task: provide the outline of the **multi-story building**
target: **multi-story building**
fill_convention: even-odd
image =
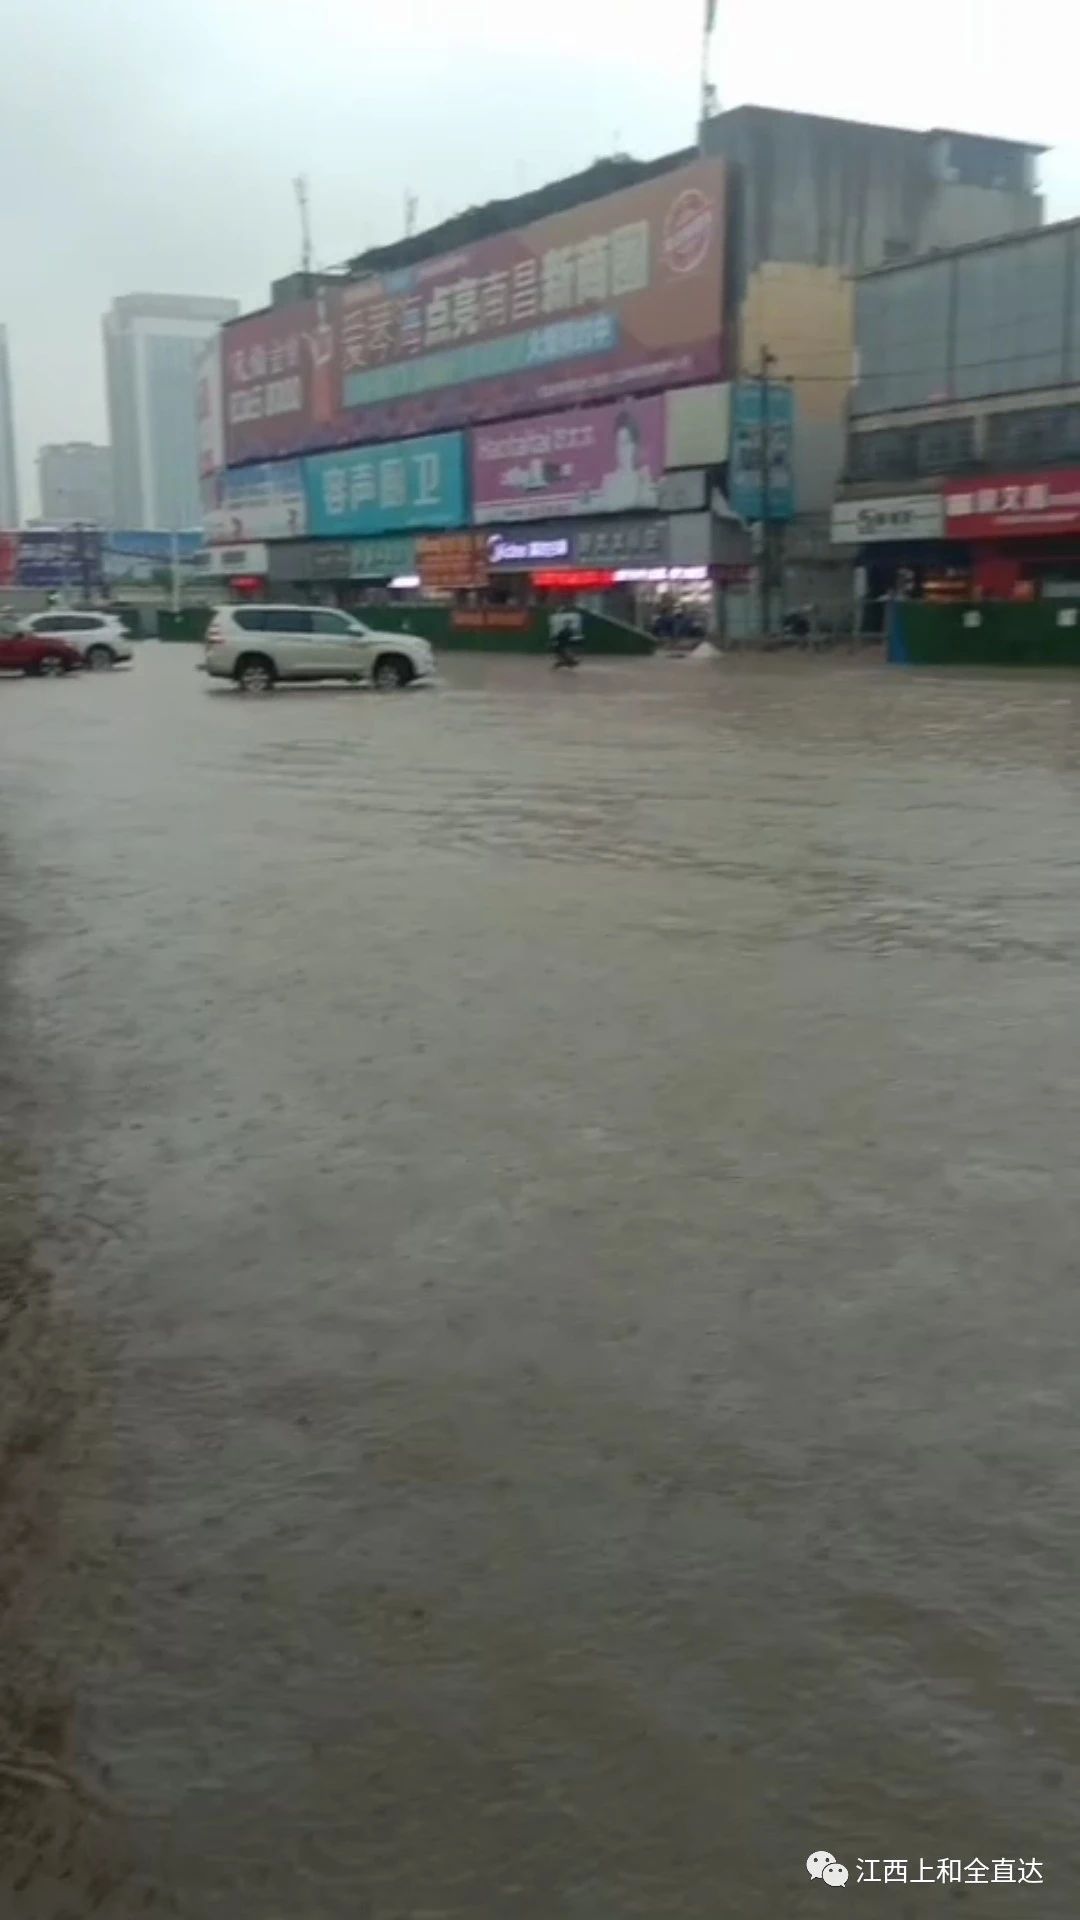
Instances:
[[[71,442],[43,445],[38,454],[39,492],[42,518],[51,525],[80,524],[108,527],[113,524],[113,492],[112,453],[110,448],[87,442]]]
[[[987,598],[1076,593],[1080,581],[1080,221],[1074,220],[877,270],[857,281],[855,303],[859,380],[852,393],[845,471],[832,523],[836,542],[854,549],[871,600],[899,585],[906,591],[942,591],[945,582]]]
[[[748,105],[715,116],[702,126],[703,151],[725,156],[732,170],[730,292],[741,368],[755,371],[767,353],[772,376],[792,383],[799,426],[794,452],[795,518],[787,532],[788,600],[828,603],[849,595],[848,570],[829,557],[828,518],[844,456],[847,404],[854,364],[853,275],[937,249],[1030,229],[1043,220],[1036,180],[1037,146],[939,129],[917,131]]]
[[[205,519],[224,571],[246,579],[266,576],[277,591],[313,585],[347,600],[369,582],[417,577],[431,587],[485,583],[499,601],[563,590],[603,599],[622,612],[642,587],[707,596],[715,569],[747,566],[748,536],[723,497],[732,417],[723,268],[726,243],[725,164],[690,153],[647,164],[614,159],[548,188],[460,216],[427,233],[363,255],[342,274],[279,281],[268,309],[232,322],[222,334],[225,469]]]
[[[234,300],[135,293],[115,299],[103,323],[107,391],[114,474],[114,512],[119,526],[165,531],[198,526],[200,514],[197,406],[198,362],[208,339],[240,309]]]
[[[0,530],[17,528],[20,524],[12,385],[6,327],[0,323]]]
[[[341,275],[290,276],[274,285],[269,308],[231,323],[221,336],[225,469],[216,479],[206,528],[243,576],[345,585],[363,569],[412,576],[437,529],[484,528],[487,574],[515,574],[540,593],[560,584],[605,594],[642,576],[745,575],[749,549],[744,522],[789,523],[788,567],[775,566],[776,540],[762,538],[763,573],[782,577],[789,600],[850,599],[849,571],[829,545],[829,513],[843,457],[846,407],[854,358],[852,271],[952,238],[1007,230],[1040,219],[1033,148],[945,133],[924,134],[743,107],[704,123],[700,147],[644,163],[619,157],[517,199],[470,210],[432,230],[359,255]],[[778,610],[764,592],[761,618]]]

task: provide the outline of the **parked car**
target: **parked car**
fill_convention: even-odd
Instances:
[[[260,604],[218,607],[214,612],[206,633],[205,671],[213,677],[232,680],[244,691],[270,691],[277,682],[306,682],[337,678],[354,683],[369,682],[382,691],[431,680],[435,673],[435,656],[428,641],[408,634],[373,629],[352,615],[334,608]]]
[[[27,618],[20,623],[20,630],[41,638],[61,640],[77,650],[91,670],[104,670],[133,660],[135,648],[119,616],[99,611],[51,608]]]
[[[61,675],[82,669],[85,664],[83,655],[63,638],[32,634],[24,628],[11,633],[0,633],[0,671],[19,672],[36,677]]]

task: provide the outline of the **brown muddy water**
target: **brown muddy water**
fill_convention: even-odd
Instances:
[[[170,1913],[188,1920],[702,1920],[814,1915],[842,1902],[870,1915],[1077,1913],[1080,1451],[1077,1145],[1080,1089],[1080,683],[1052,677],[905,676],[865,662],[614,663],[554,677],[542,661],[452,661],[441,691],[393,698],[322,688],[247,700],[205,687],[189,651],[146,647],[130,674],[0,686],[7,1216],[33,1331],[4,1380],[51,1429],[19,1498],[45,1523],[10,1536],[37,1604],[18,1608],[19,1666],[0,1749],[0,1811],[62,1823],[85,1785],[79,1844],[0,1868],[0,1914]],[[1040,1861],[1042,1885],[859,1883],[858,1860]],[[807,1876],[815,1848],[848,1865],[846,1891]],[[15,1775],[27,1752],[60,1768],[60,1786]]]

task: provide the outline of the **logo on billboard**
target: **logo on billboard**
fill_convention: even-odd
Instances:
[[[491,565],[531,564],[569,558],[570,553],[570,540],[566,537],[551,537],[510,540],[499,533],[488,537],[488,560]]]
[[[714,219],[714,202],[698,188],[687,188],[681,192],[671,204],[664,219],[662,244],[664,261],[675,274],[686,274],[696,271],[704,263],[712,243]]]

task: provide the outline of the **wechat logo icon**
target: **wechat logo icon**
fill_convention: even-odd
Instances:
[[[836,1860],[833,1854],[826,1850],[816,1850],[807,1857],[806,1866],[810,1876],[832,1886],[844,1886],[849,1878],[848,1869]]]

